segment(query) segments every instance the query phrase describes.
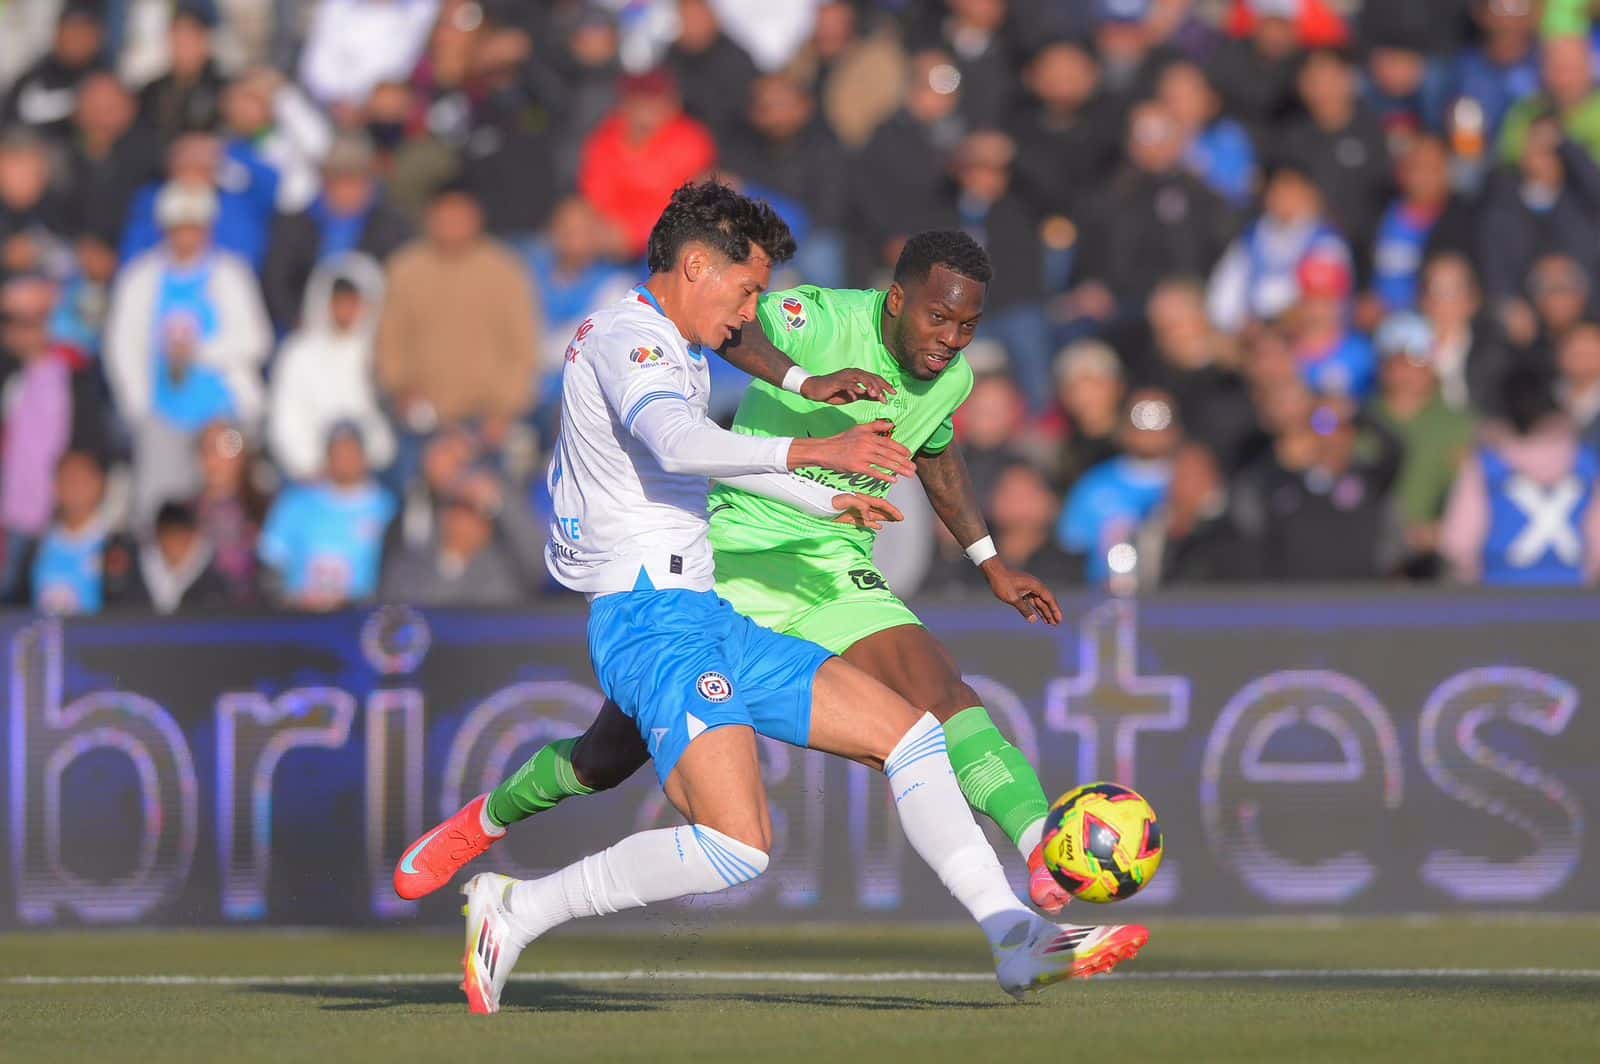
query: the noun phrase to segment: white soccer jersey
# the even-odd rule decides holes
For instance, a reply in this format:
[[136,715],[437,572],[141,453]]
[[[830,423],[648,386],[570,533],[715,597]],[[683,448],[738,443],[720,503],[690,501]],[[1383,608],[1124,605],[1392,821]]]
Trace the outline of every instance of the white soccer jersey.
[[706,509],[709,477],[786,471],[790,439],[745,437],[720,429],[706,417],[710,391],[709,354],[688,343],[642,287],[585,319],[566,350],[563,371],[562,426],[547,478],[555,510],[545,557],[552,575],[564,586],[593,596],[641,588],[710,590],[715,580]]

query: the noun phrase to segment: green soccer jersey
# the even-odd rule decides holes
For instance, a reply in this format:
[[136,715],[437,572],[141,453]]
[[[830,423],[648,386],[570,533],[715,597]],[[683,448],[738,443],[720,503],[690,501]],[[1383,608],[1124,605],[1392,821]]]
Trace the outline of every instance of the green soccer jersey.
[[[763,296],[758,309],[759,320],[769,340],[806,371],[821,375],[850,367],[880,374],[897,390],[883,402],[861,401],[838,406],[816,403],[760,380],[751,384],[732,424],[734,431],[757,436],[826,437],[881,418],[894,422],[893,438],[914,454],[939,454],[951,444],[953,436],[952,416],[972,390],[973,373],[964,359],[957,358],[931,382],[907,376],[880,338],[884,291],[838,290],[805,286]],[[717,486],[710,496],[711,542],[716,551],[747,552],[773,550],[800,552],[821,541],[836,545],[844,538],[869,552],[876,534],[807,514],[789,505],[734,488]],[[875,478],[807,467],[796,473],[845,492],[884,496],[889,486]]]

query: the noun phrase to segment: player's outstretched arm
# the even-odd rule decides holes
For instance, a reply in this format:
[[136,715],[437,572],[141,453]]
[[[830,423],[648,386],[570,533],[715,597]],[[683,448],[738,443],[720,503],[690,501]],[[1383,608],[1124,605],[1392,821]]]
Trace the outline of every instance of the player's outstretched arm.
[[937,455],[919,454],[915,460],[917,473],[934,511],[956,539],[978,563],[996,597],[1012,606],[1031,623],[1040,618],[1050,625],[1060,624],[1062,613],[1054,594],[1040,581],[1028,574],[1010,569],[995,553],[967,467],[957,445],[953,443]]
[[[780,387],[790,387],[789,374],[799,368],[791,358],[772,343],[758,323],[751,323],[732,337],[719,353],[724,359],[750,375]],[[798,394],[815,402],[839,405],[860,400],[882,401],[896,390],[882,377],[861,369],[845,369],[827,375],[807,375],[798,388]]]
[[841,492],[818,481],[791,473],[777,474],[752,474],[741,476],[716,478],[720,483],[787,504],[816,517],[831,518],[839,522],[873,530],[881,530],[884,524],[904,521],[904,514],[887,500],[860,493]]

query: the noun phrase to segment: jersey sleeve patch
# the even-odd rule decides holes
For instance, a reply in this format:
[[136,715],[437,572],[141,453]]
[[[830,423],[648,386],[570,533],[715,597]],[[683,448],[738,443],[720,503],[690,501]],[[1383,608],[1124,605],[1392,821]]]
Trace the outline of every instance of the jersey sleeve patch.
[[660,344],[653,345],[642,345],[634,347],[629,353],[628,358],[632,368],[641,369],[656,368],[669,365],[666,353]]
[[786,296],[779,302],[779,308],[786,331],[792,332],[805,328],[807,324],[806,306],[800,299],[794,296]]

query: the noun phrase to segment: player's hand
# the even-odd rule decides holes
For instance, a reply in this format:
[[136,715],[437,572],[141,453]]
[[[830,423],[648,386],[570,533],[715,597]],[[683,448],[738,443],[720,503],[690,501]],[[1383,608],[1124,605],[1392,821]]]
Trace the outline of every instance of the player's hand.
[[901,522],[904,518],[903,512],[886,500],[859,493],[847,493],[834,496],[832,506],[841,512],[834,522],[878,531],[887,523]]
[[982,568],[996,597],[1015,608],[1031,624],[1041,619],[1048,625],[1060,625],[1063,615],[1055,596],[1043,583],[1031,575],[1010,569],[996,557],[984,562]]
[[839,435],[820,439],[796,438],[791,445],[788,462],[790,469],[817,466],[848,474],[864,474],[892,484],[898,477],[915,475],[916,470],[909,451],[889,436],[894,427],[890,421],[880,420],[856,426]]
[[802,396],[815,402],[840,405],[862,400],[881,402],[896,391],[885,379],[868,371],[857,369],[843,369],[830,374],[812,376],[801,385],[800,392]]

